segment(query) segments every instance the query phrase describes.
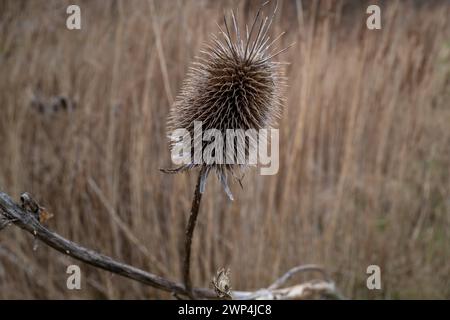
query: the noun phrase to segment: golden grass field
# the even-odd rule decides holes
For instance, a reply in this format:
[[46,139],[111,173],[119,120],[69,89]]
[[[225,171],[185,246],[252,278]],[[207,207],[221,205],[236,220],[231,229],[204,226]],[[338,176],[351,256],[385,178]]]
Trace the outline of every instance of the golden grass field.
[[[211,287],[211,279],[218,268],[230,266],[233,289],[250,290],[264,287],[295,265],[314,263],[324,266],[345,296],[353,299],[450,298],[450,4],[446,1],[381,1],[382,29],[374,32],[366,28],[366,2],[279,0],[279,10],[272,33],[287,32],[280,45],[296,44],[277,59],[291,63],[285,69],[288,78],[283,115],[280,121],[280,169],[276,176],[261,176],[255,168],[246,173],[243,191],[236,182],[231,186],[236,199],[230,202],[216,179],[209,178],[193,243],[192,274],[195,286]],[[0,189],[17,199],[24,190],[33,194],[54,216],[48,226],[63,236],[122,261],[174,280],[181,280],[184,233],[196,179],[196,173],[165,175],[158,168],[172,166],[165,129],[167,115],[190,65],[212,33],[217,33],[224,13],[238,8],[240,23],[248,22],[256,14],[260,1],[76,1],[81,7],[83,29],[71,31],[65,28],[67,1],[0,1]],[[170,298],[169,294],[80,263],[41,244],[33,252],[33,238],[12,225],[0,233],[0,298],[22,299],[131,298],[141,299]],[[66,266],[79,263],[83,276],[81,291],[66,290]],[[382,290],[366,289],[366,267],[373,264],[381,267]],[[36,100],[49,107],[51,98],[61,94],[77,104],[71,109],[36,108]],[[303,274],[296,281],[308,280],[312,275]]]

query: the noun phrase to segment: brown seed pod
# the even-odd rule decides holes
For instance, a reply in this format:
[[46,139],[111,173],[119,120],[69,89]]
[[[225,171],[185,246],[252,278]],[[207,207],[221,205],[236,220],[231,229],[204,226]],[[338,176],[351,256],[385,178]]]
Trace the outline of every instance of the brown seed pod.
[[230,273],[230,269],[228,269],[220,268],[217,272],[212,281],[215,291],[218,297],[224,299],[231,299],[231,286]]
[[[204,182],[210,169],[215,169],[228,195],[232,198],[227,182],[227,173],[231,173],[235,178],[235,168],[242,172],[248,165],[248,156],[250,151],[257,146],[257,141],[251,137],[243,135],[246,130],[253,129],[257,130],[272,127],[281,112],[281,89],[283,85],[280,63],[272,61],[274,57],[286,49],[275,52],[271,47],[283,34],[271,40],[269,33],[276,11],[276,6],[270,18],[261,16],[261,6],[250,28],[246,26],[245,36],[241,32],[234,13],[231,14],[231,23],[224,17],[225,32],[219,25],[220,37],[213,36],[212,44],[208,45],[191,68],[169,115],[168,128],[169,137],[176,129],[186,129],[192,139],[190,161],[172,172],[179,172],[200,166],[207,167],[201,190],[204,191]],[[193,131],[195,121],[201,122],[201,128],[203,132],[209,129],[215,129],[225,137],[229,129],[237,131],[236,140],[244,139],[245,148],[227,148],[227,144],[223,140],[220,162],[217,149],[205,156],[208,143],[201,139],[195,140],[198,133]],[[196,154],[203,158],[201,163],[195,162]],[[180,142],[171,141],[171,149]],[[241,163],[236,159],[245,159]]]

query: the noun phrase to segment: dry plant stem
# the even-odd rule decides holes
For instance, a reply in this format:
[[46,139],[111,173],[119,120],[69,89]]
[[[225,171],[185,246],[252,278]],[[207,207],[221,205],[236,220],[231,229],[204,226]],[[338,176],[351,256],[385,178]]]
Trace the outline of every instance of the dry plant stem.
[[317,272],[321,274],[324,279],[325,280],[331,282],[331,280],[329,276],[322,267],[316,265],[310,264],[312,265],[302,265],[295,267],[291,269],[282,276],[276,280],[273,284],[268,287],[268,290],[275,290],[280,288],[289,280],[295,275],[299,273],[306,272]]
[[190,213],[189,219],[186,230],[185,247],[185,252],[183,264],[183,278],[185,286],[186,291],[191,299],[196,298],[192,290],[190,275],[190,264],[191,248],[193,233],[194,232],[201,202],[202,196],[201,188],[203,176],[207,174],[207,168],[203,166],[200,171],[195,189],[194,196]]

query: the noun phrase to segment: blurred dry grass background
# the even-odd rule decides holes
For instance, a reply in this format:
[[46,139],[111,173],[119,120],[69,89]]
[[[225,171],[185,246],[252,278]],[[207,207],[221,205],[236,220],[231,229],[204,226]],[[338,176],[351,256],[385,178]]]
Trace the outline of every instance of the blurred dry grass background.
[[[208,286],[218,267],[231,267],[233,288],[243,290],[265,287],[279,275],[297,264],[316,263],[325,266],[346,296],[353,298],[450,298],[450,6],[448,1],[382,1],[382,31],[368,31],[365,26],[367,4],[348,1],[281,1],[273,35],[287,30],[283,45],[296,41],[296,45],[280,58],[291,63],[286,70],[289,77],[284,114],[280,124],[280,170],[276,176],[260,176],[254,169],[244,178],[244,190],[233,184],[236,201],[230,202],[215,179],[209,179],[193,244],[193,283],[198,286]],[[171,165],[164,125],[169,109],[191,62],[211,33],[216,33],[224,10],[239,9],[241,22],[255,14],[259,1],[76,1],[82,9],[82,31],[69,31],[65,27],[67,1],[1,1],[0,8],[0,188],[17,199],[22,191],[29,191],[55,215],[49,227],[66,237],[125,262],[173,279],[180,279],[184,229],[196,178],[194,174],[166,176],[157,169]],[[76,262],[42,245],[34,252],[31,237],[12,226],[0,233],[0,298],[166,298],[170,295],[82,264],[83,290],[67,291],[65,267]],[[76,102],[75,110],[32,108],[33,98],[44,102],[61,94]],[[382,267],[382,291],[369,291],[366,287],[366,268],[373,263]]]

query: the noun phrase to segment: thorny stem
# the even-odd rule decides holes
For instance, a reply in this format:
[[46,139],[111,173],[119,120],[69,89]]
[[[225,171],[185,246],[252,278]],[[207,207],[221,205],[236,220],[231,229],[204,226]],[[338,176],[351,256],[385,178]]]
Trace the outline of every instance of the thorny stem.
[[204,165],[201,169],[198,177],[189,218],[186,230],[185,247],[185,252],[183,266],[183,276],[185,288],[187,293],[191,299],[195,298],[192,290],[190,274],[190,264],[191,248],[193,233],[196,225],[197,217],[199,212],[200,204],[202,197],[201,187],[204,176],[208,173],[207,169]]

